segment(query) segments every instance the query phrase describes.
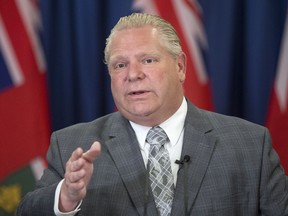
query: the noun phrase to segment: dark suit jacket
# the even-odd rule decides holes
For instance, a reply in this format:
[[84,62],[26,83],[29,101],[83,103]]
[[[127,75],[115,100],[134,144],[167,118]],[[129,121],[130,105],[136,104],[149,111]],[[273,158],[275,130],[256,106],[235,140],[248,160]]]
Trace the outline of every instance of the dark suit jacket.
[[[186,192],[189,215],[198,216],[206,216],[210,215],[229,216],[237,215],[250,216],[262,215],[279,216],[288,215],[288,180],[279,164],[279,158],[272,148],[269,133],[265,128],[237,118],[229,117],[199,109],[188,102],[188,111],[185,123],[185,129],[182,156],[187,155],[191,158],[187,166],[187,173],[183,168],[179,169],[171,216],[181,216],[185,214],[184,197],[184,178],[187,177]],[[51,145],[47,154],[49,165],[39,183],[36,190],[26,195],[18,209],[18,215],[54,215],[53,211],[54,195],[57,184],[64,177],[65,165],[73,150],[80,146],[86,151],[95,140],[101,140],[102,146],[102,152],[99,158],[95,161],[94,172],[89,185],[87,195],[83,201],[79,215],[93,216],[121,215],[125,216],[136,215],[143,215],[145,207],[148,215],[157,215],[156,208],[149,188],[149,197],[145,196],[146,175],[146,171],[135,134],[129,123],[120,113],[116,112],[89,123],[78,124],[53,133],[51,139]]]

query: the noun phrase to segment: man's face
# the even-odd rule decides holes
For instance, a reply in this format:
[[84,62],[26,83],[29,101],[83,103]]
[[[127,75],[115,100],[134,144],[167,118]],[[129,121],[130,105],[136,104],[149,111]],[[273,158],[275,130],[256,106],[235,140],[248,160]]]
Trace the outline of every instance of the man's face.
[[158,33],[156,29],[149,26],[127,29],[116,32],[111,42],[110,57],[108,61],[108,67],[111,78],[111,88],[115,103],[119,111],[128,119],[136,123],[149,126],[159,124],[171,116],[180,107],[183,97],[183,89],[182,85],[185,79],[185,56],[182,52],[176,59],[160,44]]

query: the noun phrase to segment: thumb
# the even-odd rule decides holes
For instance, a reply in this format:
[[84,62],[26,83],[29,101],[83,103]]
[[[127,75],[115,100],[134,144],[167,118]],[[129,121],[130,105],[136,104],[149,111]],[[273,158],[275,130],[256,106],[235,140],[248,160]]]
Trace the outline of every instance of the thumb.
[[101,144],[97,141],[95,141],[91,146],[89,150],[82,154],[82,158],[83,158],[89,162],[91,163],[95,160],[96,160],[99,155],[100,155],[101,151]]

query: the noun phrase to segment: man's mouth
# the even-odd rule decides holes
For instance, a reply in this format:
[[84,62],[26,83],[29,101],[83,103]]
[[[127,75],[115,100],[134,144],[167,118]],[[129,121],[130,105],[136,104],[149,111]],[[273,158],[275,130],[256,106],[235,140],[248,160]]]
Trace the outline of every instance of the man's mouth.
[[133,91],[128,94],[130,95],[139,95],[149,92],[147,91]]

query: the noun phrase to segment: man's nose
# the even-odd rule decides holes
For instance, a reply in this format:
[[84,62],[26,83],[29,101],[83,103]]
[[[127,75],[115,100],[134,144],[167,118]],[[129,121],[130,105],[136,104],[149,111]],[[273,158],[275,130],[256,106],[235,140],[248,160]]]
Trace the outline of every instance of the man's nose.
[[143,66],[142,68],[141,64],[137,63],[130,63],[128,73],[128,80],[130,81],[134,81],[143,79],[145,77],[145,73],[143,71]]

